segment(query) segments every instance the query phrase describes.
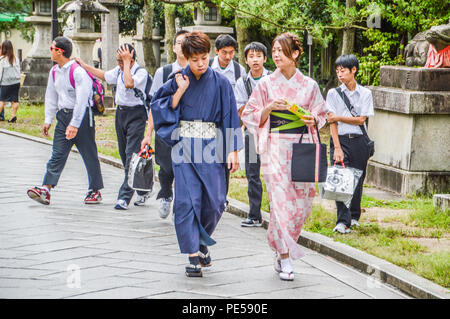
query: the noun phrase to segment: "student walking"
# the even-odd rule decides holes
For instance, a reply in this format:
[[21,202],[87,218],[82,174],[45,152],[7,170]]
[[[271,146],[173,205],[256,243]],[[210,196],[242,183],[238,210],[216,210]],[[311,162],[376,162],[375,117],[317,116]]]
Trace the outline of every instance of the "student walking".
[[10,40],[4,40],[1,46],[0,65],[0,114],[4,114],[4,109],[5,102],[12,102],[12,115],[10,120],[7,121],[14,124],[17,120],[17,112],[19,105],[19,99],[20,79],[21,75],[19,59],[15,55],[13,46]]
[[[157,196],[160,201],[159,212],[160,217],[164,219],[170,214],[173,198],[172,183],[173,185],[174,176],[172,166],[171,149],[170,145],[166,144],[158,135],[155,135],[155,161],[160,167],[158,175],[161,188]],[[184,56],[181,49],[181,44],[185,37],[188,31],[184,30],[180,30],[175,35],[173,42],[173,50],[177,58],[175,62],[159,68],[156,70],[153,83],[150,91],[150,95],[154,95],[159,89],[168,79],[170,74],[178,71],[187,66],[187,60]],[[141,148],[146,145],[150,145],[152,141],[153,125],[152,113],[149,111],[148,118],[148,126],[146,135],[141,144]]]
[[[272,74],[264,77],[259,81],[243,111],[241,118],[244,124],[255,137],[256,150],[261,157],[261,162],[270,202],[270,221],[268,231],[268,238],[269,246],[276,252],[275,263],[275,268],[282,280],[294,280],[294,272],[289,259],[294,260],[303,256],[300,246],[297,242],[304,222],[311,213],[313,199],[315,195],[315,183],[293,182],[291,178],[291,165],[293,144],[298,143],[302,134],[304,143],[313,142],[308,134],[308,130],[316,141],[318,132],[314,127],[316,123],[319,128],[324,125],[326,116],[325,102],[322,97],[318,84],[310,78],[302,74],[296,67],[303,50],[297,36],[289,33],[283,33],[274,39],[272,45],[272,56],[277,68]],[[302,119],[306,126],[287,130],[270,131],[285,123],[271,113],[273,111],[288,113],[287,108],[293,103],[301,106],[310,112],[311,116],[306,116]]]
[[[140,91],[146,99],[146,89],[148,78],[148,74],[145,68],[140,67],[136,61],[136,54],[134,48],[129,44],[123,44],[117,51],[117,66],[113,69],[106,72],[88,65],[79,59],[76,60],[89,72],[95,76],[111,85],[116,85],[115,102],[117,106],[115,120],[115,126],[118,143],[119,152],[124,168],[124,180],[119,190],[116,204],[114,208],[120,210],[127,210],[135,191],[128,184],[128,175],[129,165],[133,153],[139,153],[141,142],[144,137],[147,113],[146,107],[141,99],[136,94],[136,90]],[[150,192],[137,191],[138,195],[134,205],[143,205],[148,197],[150,197]]]
[[[244,131],[245,145],[245,171],[248,184],[248,193],[250,208],[248,218],[242,221],[241,226],[246,227],[262,227],[261,207],[262,195],[263,191],[262,184],[260,177],[260,168],[261,164],[259,155],[256,152],[254,137],[246,127]],[[271,73],[264,68],[264,64],[267,60],[267,49],[262,43],[256,42],[252,42],[246,46],[244,51],[246,63],[250,68],[249,73],[238,79],[235,89],[236,97],[236,103],[239,109],[238,113],[241,115],[243,110],[259,80],[263,77]]]
[[[99,190],[103,188],[103,183],[95,140],[95,124],[94,119],[90,117],[89,105],[92,94],[92,80],[83,68],[71,66],[76,62],[69,59],[72,52],[72,44],[68,38],[62,37],[56,37],[51,46],[51,60],[58,63],[50,70],[45,97],[45,123],[42,129],[44,136],[48,136],[51,125],[56,114],[57,123],[55,129],[51,157],[47,164],[47,170],[43,182],[43,187],[30,188],[27,193],[29,197],[45,205],[50,205],[50,190],[56,186],[64,167],[71,149],[75,143],[87,170],[89,185],[88,192],[84,200],[85,204],[97,204],[101,202],[102,198]],[[73,73],[74,87],[70,80],[71,69]]]
[[242,139],[239,119],[232,87],[226,78],[208,67],[210,44],[207,34],[198,31],[187,34],[182,44],[182,52],[189,62],[188,66],[172,76],[156,93],[152,100],[151,107],[156,133],[168,144],[173,145],[172,151],[175,191],[174,212],[176,233],[181,253],[189,255],[189,264],[185,269],[187,277],[202,277],[201,267],[211,266],[211,257],[208,247],[216,243],[211,237],[225,208],[226,198],[226,170],[236,171],[239,166],[237,151],[242,148]]
[[342,84],[337,88],[329,91],[327,97],[326,102],[328,113],[327,119],[330,124],[331,139],[330,140],[330,154],[331,166],[335,162],[343,162],[345,166],[360,169],[363,173],[354,192],[351,203],[348,209],[343,202],[336,202],[337,212],[337,221],[334,230],[343,234],[350,233],[350,227],[358,227],[361,213],[361,202],[363,187],[369,155],[369,150],[363,135],[367,135],[367,128],[365,123],[368,117],[374,116],[373,100],[372,95],[370,90],[358,84],[355,78],[359,69],[359,63],[356,55],[342,55],[336,60],[335,65],[337,75],[339,80]]

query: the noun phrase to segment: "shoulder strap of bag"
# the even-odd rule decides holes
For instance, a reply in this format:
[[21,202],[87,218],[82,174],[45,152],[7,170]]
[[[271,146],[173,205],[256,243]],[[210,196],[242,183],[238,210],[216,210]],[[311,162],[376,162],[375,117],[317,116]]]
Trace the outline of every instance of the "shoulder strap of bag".
[[235,78],[236,82],[241,76],[241,72],[239,63],[234,60],[232,60],[234,65],[234,70]]
[[250,81],[250,78],[248,74],[244,76],[243,79],[244,86],[246,90],[248,97],[248,98],[250,97],[252,93],[252,89]]
[[168,64],[163,67],[163,83],[167,82],[169,76],[172,72],[172,64]]
[[209,67],[211,67],[213,63],[214,59],[215,58],[210,58],[209,61]]
[[[349,110],[351,115],[354,117],[357,117],[354,115],[355,111],[353,105],[351,105],[351,103],[348,98],[346,94],[343,92],[342,91],[340,87],[339,87],[335,89],[337,90],[338,94],[343,100],[345,104]],[[365,125],[359,125],[360,128],[363,134],[363,135],[368,136],[368,135],[364,126]]]

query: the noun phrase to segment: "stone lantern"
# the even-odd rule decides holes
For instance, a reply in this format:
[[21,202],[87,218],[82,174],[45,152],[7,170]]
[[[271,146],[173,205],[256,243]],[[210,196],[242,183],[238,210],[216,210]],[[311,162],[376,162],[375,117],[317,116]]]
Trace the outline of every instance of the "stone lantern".
[[102,41],[101,47],[102,51],[102,70],[108,70],[112,69],[117,65],[116,60],[116,52],[119,46],[119,7],[123,5],[124,0],[97,0],[109,10],[109,14],[101,13],[101,19]]
[[22,63],[22,71],[25,75],[25,79],[20,91],[20,98],[27,99],[31,102],[35,102],[40,103],[44,101],[47,80],[49,71],[52,66],[51,56],[49,48],[52,42],[51,21],[51,0],[35,0],[33,3],[33,15],[25,18],[25,21],[30,22],[34,27],[35,31],[33,45]]
[[[183,29],[190,32],[195,31],[201,31],[208,35],[211,41],[211,46],[213,49],[216,38],[221,34],[234,34],[233,28],[221,26],[222,19],[219,6],[218,8],[213,2],[206,1],[204,4],[205,5],[204,9],[199,6],[194,8],[194,26],[183,27]],[[211,50],[211,55],[214,55],[214,50]]]
[[94,31],[94,15],[98,14],[109,13],[109,10],[99,3],[95,1],[87,0],[76,0],[66,3],[59,8],[58,7],[58,12],[70,13],[67,21],[67,25],[64,29],[64,36],[66,36],[72,40],[74,45],[74,50],[71,56],[78,56],[89,65],[93,64],[92,52],[96,39],[100,38],[102,34]]

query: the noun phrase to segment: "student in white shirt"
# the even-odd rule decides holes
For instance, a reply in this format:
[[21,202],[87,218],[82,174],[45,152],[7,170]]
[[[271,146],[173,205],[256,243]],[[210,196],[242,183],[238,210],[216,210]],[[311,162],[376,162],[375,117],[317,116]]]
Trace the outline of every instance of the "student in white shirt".
[[[250,209],[248,217],[242,221],[241,226],[246,227],[262,227],[261,209],[262,193],[263,193],[262,184],[260,178],[260,170],[261,164],[259,154],[257,155],[254,140],[254,136],[245,127],[245,170],[248,183],[248,193]],[[244,53],[246,62],[250,69],[248,74],[238,79],[235,89],[236,104],[238,108],[239,116],[241,114],[259,80],[270,72],[264,68],[264,64],[267,60],[267,49],[262,43],[256,42],[252,42],[245,47]]]
[[[140,91],[145,96],[148,74],[145,68],[139,66],[136,61],[136,54],[134,49],[131,45],[126,43],[117,49],[117,66],[113,69],[106,72],[88,65],[78,59],[77,60],[88,72],[112,85],[116,85],[115,102],[117,106],[115,122],[119,153],[124,167],[124,181],[119,190],[116,204],[114,208],[120,210],[127,210],[134,193],[134,190],[128,186],[128,175],[129,165],[133,153],[139,153],[141,142],[144,136],[147,117],[147,112],[146,107],[140,98],[136,96],[135,89]],[[137,191],[138,196],[134,204],[137,206],[142,205],[150,195],[150,192]]]
[[[358,222],[361,214],[361,200],[364,180],[366,172],[366,168],[369,157],[369,150],[366,143],[360,126],[364,126],[364,129],[367,133],[367,128],[365,124],[366,119],[374,115],[372,92],[366,88],[361,86],[356,82],[355,78],[359,69],[359,63],[355,55],[342,55],[336,60],[335,65],[337,76],[342,85],[336,89],[332,89],[328,93],[326,101],[328,112],[327,120],[330,124],[331,137],[330,144],[330,159],[333,165],[334,161],[337,161],[337,166],[342,161],[346,167],[352,167],[364,171],[355,190],[351,203],[350,208],[348,208],[341,202],[336,202],[337,210],[337,224],[334,230],[344,234],[350,232],[350,226],[359,226]],[[347,97],[351,105],[354,109],[352,114],[343,99]]]
[[[174,179],[174,175],[172,167],[171,147],[162,141],[162,139],[157,135],[155,135],[155,161],[160,167],[158,175],[161,188],[157,196],[160,201],[159,214],[162,219],[166,218],[170,213],[173,196],[172,186]],[[157,69],[155,73],[154,80],[149,93],[153,96],[157,92],[168,79],[170,74],[177,72],[188,65],[187,60],[182,53],[181,44],[185,37],[188,31],[184,30],[180,30],[174,35],[172,51],[176,54],[176,60],[174,63],[166,65]],[[151,144],[153,131],[153,120],[151,112],[148,113],[148,127],[146,135],[141,143],[141,147]]]
[[237,43],[235,39],[229,35],[219,35],[215,42],[215,48],[216,56],[210,60],[210,67],[215,71],[220,73],[226,77],[232,86],[234,93],[236,93],[235,90],[236,83],[238,79],[246,74],[245,68],[234,60],[235,53],[238,47]]
[[73,63],[70,59],[72,51],[72,44],[68,38],[58,37],[52,42],[51,51],[51,59],[58,64],[50,70],[45,97],[45,123],[42,129],[44,136],[49,136],[49,130],[56,114],[57,121],[54,134],[51,159],[47,162],[47,170],[41,187],[30,188],[27,193],[29,197],[45,205],[50,205],[50,190],[56,186],[64,167],[71,149],[74,143],[82,157],[88,173],[89,189],[85,199],[85,204],[98,204],[102,199],[99,190],[103,188],[103,183],[95,140],[95,124],[93,120],[91,126],[89,115],[90,100],[92,93],[92,80],[83,68],[77,66],[73,71],[74,87],[70,81],[70,71]]

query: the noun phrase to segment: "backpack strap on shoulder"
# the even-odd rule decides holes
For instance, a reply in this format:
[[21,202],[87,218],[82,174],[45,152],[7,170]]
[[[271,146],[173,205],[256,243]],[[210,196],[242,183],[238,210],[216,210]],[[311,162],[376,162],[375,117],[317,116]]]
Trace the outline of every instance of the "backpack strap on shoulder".
[[234,68],[235,80],[237,81],[241,76],[241,72],[239,63],[234,60],[232,60],[233,62]]
[[172,73],[172,64],[168,64],[163,67],[163,83],[167,82],[168,79],[170,74]]
[[210,58],[209,61],[209,67],[211,67],[213,63],[214,59],[215,58]]
[[78,63],[74,63],[70,66],[69,75],[69,79],[71,84],[74,89],[75,89],[75,85],[74,74],[75,69],[80,66]]
[[53,65],[51,69],[53,81],[55,82],[55,75],[57,64],[56,64],[54,65]]

